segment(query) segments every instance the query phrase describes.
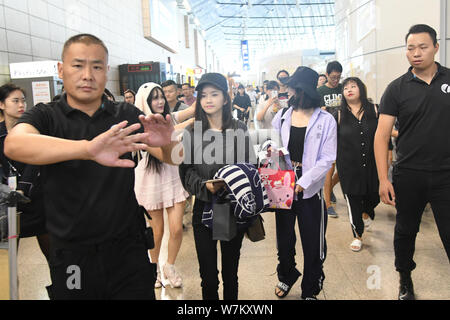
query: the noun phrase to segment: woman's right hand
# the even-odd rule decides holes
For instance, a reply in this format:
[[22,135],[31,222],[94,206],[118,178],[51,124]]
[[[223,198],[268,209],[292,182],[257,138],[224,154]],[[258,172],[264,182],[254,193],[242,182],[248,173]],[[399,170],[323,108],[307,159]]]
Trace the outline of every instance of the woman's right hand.
[[206,183],[206,185],[207,189],[213,194],[215,194],[226,185],[225,184],[224,182],[217,182],[213,183],[210,182]]

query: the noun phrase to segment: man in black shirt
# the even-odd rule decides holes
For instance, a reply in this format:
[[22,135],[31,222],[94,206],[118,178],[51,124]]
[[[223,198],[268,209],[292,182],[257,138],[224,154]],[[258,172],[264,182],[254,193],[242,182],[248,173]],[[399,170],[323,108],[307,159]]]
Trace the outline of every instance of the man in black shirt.
[[[66,92],[59,101],[48,104],[40,104],[27,111],[5,140],[5,154],[12,159],[31,164],[42,166],[42,175],[47,223],[47,228],[51,238],[50,269],[53,286],[52,294],[55,299],[154,299],[155,266],[150,263],[141,233],[145,225],[143,213],[138,205],[134,191],[134,162],[130,153],[139,150],[147,150],[165,162],[170,162],[172,149],[177,144],[171,142],[173,127],[169,117],[165,119],[159,115],[145,116],[135,107],[126,103],[115,103],[102,96],[107,81],[108,61],[108,50],[101,40],[88,33],[71,37],[64,46],[62,61],[58,66],[59,76],[63,80]],[[133,134],[137,129],[141,133]]]
[[[426,25],[414,25],[406,36],[407,51],[406,55],[411,66],[407,73],[392,82],[385,91],[380,104],[380,117],[374,144],[380,187],[380,197],[384,203],[396,206],[397,212],[394,237],[395,263],[396,269],[400,274],[400,285],[399,300],[415,299],[411,274],[416,265],[413,259],[415,247],[415,242],[423,211],[427,203],[431,203],[432,208],[441,239],[450,260],[450,141],[450,128],[448,124],[450,120],[450,70],[436,63],[434,58],[439,48],[436,37],[436,30]],[[388,144],[396,117],[399,125],[397,145],[397,160],[393,175],[393,186],[388,179]]]

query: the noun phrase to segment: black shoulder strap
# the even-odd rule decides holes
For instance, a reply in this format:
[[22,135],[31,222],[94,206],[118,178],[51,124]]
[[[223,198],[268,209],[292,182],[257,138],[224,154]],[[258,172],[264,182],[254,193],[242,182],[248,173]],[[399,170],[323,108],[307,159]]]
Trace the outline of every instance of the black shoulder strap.
[[181,106],[181,102],[179,100],[174,108],[175,109],[171,112],[177,112],[180,106]]
[[286,113],[289,108],[283,108],[282,110],[281,119],[281,123],[280,128],[281,128],[285,120],[286,119],[283,119],[284,114]]
[[378,104],[374,104],[375,115],[378,120],[379,116],[379,112],[378,109],[379,111],[379,106]]

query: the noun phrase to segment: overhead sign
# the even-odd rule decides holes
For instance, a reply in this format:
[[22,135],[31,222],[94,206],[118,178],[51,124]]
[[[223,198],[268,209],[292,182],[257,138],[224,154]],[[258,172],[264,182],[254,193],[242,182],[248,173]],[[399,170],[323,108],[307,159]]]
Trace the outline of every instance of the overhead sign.
[[133,72],[131,73],[140,72],[151,72],[152,70],[152,65],[150,64],[138,64],[134,65],[128,65],[128,72]]
[[33,62],[13,63],[10,64],[10,75],[11,79],[37,78],[42,77],[53,77],[58,76],[58,61],[37,61]]
[[243,69],[244,71],[248,71],[250,70],[249,55],[248,40],[242,40],[241,43],[241,49],[243,65]]

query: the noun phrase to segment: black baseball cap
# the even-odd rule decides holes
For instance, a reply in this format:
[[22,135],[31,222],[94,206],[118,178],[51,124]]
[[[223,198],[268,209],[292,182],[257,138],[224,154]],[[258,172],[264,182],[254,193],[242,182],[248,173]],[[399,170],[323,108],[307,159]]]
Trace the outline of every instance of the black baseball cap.
[[227,80],[222,74],[218,73],[207,73],[202,76],[195,89],[196,91],[200,91],[203,86],[207,84],[210,84],[224,91],[224,92],[228,92],[228,84]]

